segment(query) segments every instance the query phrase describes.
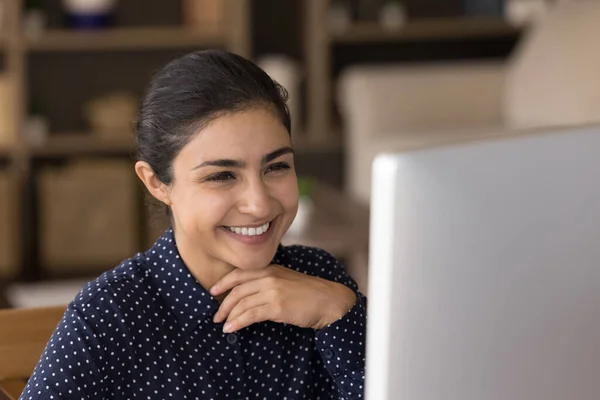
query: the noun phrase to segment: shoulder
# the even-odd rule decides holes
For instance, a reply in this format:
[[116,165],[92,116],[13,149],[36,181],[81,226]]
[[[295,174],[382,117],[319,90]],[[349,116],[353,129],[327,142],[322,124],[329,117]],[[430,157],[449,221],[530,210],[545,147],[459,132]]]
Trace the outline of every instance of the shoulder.
[[278,251],[279,261],[282,265],[296,271],[345,284],[352,286],[351,278],[347,275],[344,267],[340,261],[327,251],[319,248],[299,245],[291,245],[289,246],[280,246]]
[[70,304],[70,306],[83,311],[90,309],[98,309],[101,305],[105,308],[116,308],[124,304],[134,301],[142,299],[150,294],[148,289],[151,284],[150,271],[146,263],[146,258],[144,253],[139,253],[134,256],[125,260],[117,267],[104,273],[97,278],[85,284]]
[[315,266],[336,265],[340,264],[338,260],[331,254],[325,250],[315,247],[296,245],[290,245],[288,246],[281,246],[278,250],[278,254],[283,259],[293,264],[297,267],[302,265],[306,268]]

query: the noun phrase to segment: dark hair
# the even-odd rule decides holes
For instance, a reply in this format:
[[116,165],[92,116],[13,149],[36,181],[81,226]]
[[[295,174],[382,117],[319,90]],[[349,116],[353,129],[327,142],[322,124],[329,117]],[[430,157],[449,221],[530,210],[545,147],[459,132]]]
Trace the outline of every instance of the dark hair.
[[189,143],[198,131],[215,119],[224,115],[246,111],[253,108],[265,107],[274,112],[291,135],[291,118],[286,104],[288,95],[285,89],[269,77],[267,73],[252,62],[238,55],[228,52],[216,50],[206,50],[194,52],[173,60],[155,75],[150,84],[142,104],[136,125],[135,134],[138,160],[147,162],[161,182],[169,185],[172,181],[172,163],[181,150]]

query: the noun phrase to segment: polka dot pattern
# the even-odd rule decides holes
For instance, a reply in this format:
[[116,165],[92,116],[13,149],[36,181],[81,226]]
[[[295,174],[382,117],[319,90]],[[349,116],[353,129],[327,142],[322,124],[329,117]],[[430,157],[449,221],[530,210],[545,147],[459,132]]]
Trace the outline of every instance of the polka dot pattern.
[[362,399],[364,390],[366,299],[336,259],[323,250],[300,246],[279,246],[273,262],[303,273],[342,283],[357,292],[357,302],[345,316],[323,329],[315,330],[267,321],[250,326],[232,334],[222,333],[223,324],[211,321],[220,305],[192,276],[180,258],[172,230],[168,230],[147,252],[138,254],[85,286],[69,306],[47,345],[20,399],[261,399]]

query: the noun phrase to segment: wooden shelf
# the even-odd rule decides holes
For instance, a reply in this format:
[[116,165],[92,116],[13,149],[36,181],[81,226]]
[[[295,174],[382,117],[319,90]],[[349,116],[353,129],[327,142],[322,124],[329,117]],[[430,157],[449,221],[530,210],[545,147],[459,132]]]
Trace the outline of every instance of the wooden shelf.
[[81,134],[52,134],[47,141],[39,145],[30,145],[30,149],[32,157],[43,158],[67,158],[81,156],[131,156],[133,149],[133,145],[131,141],[121,140],[112,140],[97,138],[86,132]]
[[92,31],[60,30],[49,30],[45,32],[38,38],[28,38],[26,42],[27,50],[35,52],[63,52],[96,51],[152,50],[173,49],[191,47],[221,47],[227,45],[227,35],[218,27],[202,29],[189,28],[177,26],[173,27],[167,26],[163,27],[133,28],[112,28],[104,30]]
[[447,18],[417,19],[408,22],[402,27],[396,30],[385,28],[377,23],[354,23],[346,30],[339,32],[330,32],[330,40],[334,43],[354,44],[380,42],[395,42],[413,40],[452,39],[480,38],[513,35],[519,34],[520,29],[501,19],[489,18],[463,17],[465,18]]

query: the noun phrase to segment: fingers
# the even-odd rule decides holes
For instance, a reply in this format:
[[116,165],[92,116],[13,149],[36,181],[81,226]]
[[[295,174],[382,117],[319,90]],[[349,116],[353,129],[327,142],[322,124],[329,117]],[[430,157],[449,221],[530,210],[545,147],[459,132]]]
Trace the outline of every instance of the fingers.
[[223,330],[226,333],[230,333],[252,325],[252,324],[269,320],[274,320],[279,319],[277,315],[277,307],[272,304],[266,304],[248,309],[242,313],[235,319],[226,323]]
[[258,293],[244,298],[239,301],[233,308],[229,314],[228,313],[226,324],[237,319],[240,315],[244,314],[248,310],[268,304],[269,300],[268,296],[263,293]]
[[229,294],[225,297],[213,319],[215,323],[219,323],[227,318],[232,309],[242,300],[259,292],[261,288],[260,281],[254,280],[240,285],[233,288]]
[[228,274],[216,283],[209,289],[212,296],[217,296],[220,294],[224,293],[233,288],[246,282],[262,278],[273,274],[275,269],[270,266],[259,270],[253,270],[249,271],[240,269],[236,269]]

